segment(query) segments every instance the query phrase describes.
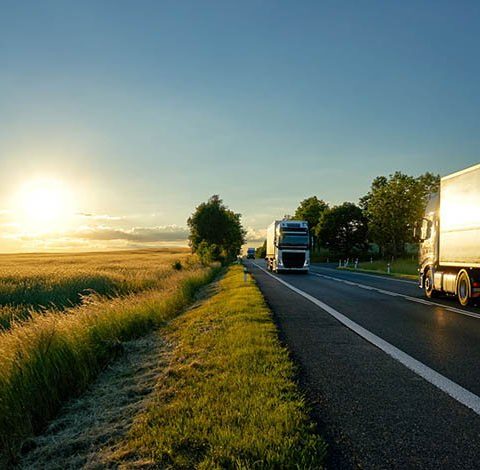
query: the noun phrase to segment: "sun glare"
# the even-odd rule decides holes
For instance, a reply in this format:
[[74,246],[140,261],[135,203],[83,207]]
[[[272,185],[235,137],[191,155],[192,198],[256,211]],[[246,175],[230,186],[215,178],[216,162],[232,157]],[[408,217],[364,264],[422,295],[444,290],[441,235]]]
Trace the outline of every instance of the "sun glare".
[[46,231],[59,228],[72,213],[72,202],[70,192],[61,181],[53,180],[36,180],[23,185],[19,191],[16,198],[18,212],[24,226],[37,231]]

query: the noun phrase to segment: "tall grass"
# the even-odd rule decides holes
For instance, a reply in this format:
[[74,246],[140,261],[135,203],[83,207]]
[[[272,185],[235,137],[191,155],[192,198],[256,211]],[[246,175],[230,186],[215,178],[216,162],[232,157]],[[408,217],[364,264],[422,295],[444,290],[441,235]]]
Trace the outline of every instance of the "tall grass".
[[190,257],[184,249],[165,249],[163,250],[151,250],[105,253],[61,254],[32,254],[0,255],[0,327],[8,328],[12,322],[30,317],[32,311],[43,311],[47,308],[62,309],[80,304],[90,295],[115,296],[126,295],[158,287],[172,271],[172,264],[188,265]]
[[87,303],[69,311],[64,316],[50,313],[34,314],[30,321],[0,334],[0,467],[15,458],[24,438],[41,430],[47,421],[54,416],[64,400],[81,392],[115,354],[121,351],[123,341],[141,335],[171,318],[190,302],[198,288],[211,280],[213,271],[202,268],[191,268],[187,270],[175,270],[154,290],[121,298],[109,299],[93,298]]

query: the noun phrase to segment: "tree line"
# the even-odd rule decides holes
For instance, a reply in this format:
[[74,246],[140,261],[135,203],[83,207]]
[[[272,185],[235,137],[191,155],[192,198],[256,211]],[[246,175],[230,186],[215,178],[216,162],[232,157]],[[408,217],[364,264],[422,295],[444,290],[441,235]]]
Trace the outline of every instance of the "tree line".
[[[347,202],[333,206],[317,196],[308,197],[299,203],[293,218],[308,221],[312,239],[312,250],[314,255],[322,253],[332,257],[352,258],[372,253],[372,247],[376,247],[377,253],[383,257],[400,257],[405,255],[406,245],[415,243],[414,228],[422,218],[429,195],[439,190],[440,176],[428,172],[417,177],[409,176],[399,171],[387,176],[375,177],[367,194],[360,198],[358,204]],[[225,205],[218,195],[214,195],[207,201],[198,206],[187,222],[190,232],[189,241],[193,252],[198,254],[201,260],[205,262],[219,261],[223,264],[233,261],[240,252],[242,246],[245,242],[246,234],[240,220],[240,214],[234,212]],[[265,257],[265,244],[257,250],[257,256]]]
[[[331,205],[316,196],[309,197],[300,202],[292,218],[306,220],[309,224],[312,240],[312,253],[323,253],[327,256],[349,258],[364,256],[374,250],[383,258],[392,257],[397,258],[405,255],[407,245],[415,243],[414,228],[423,216],[426,204],[430,194],[439,191],[440,176],[428,172],[417,177],[409,176],[399,171],[387,176],[376,177],[372,182],[369,192],[360,199],[358,204],[347,202],[337,205]],[[256,253],[261,257],[264,251],[265,244]]]

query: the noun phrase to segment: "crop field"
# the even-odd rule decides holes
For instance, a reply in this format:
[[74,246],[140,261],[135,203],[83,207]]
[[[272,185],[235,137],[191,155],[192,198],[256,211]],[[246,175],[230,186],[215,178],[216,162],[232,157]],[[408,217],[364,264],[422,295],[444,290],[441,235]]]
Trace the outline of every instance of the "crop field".
[[136,293],[157,287],[172,271],[172,265],[177,262],[185,265],[189,263],[190,258],[186,249],[171,249],[72,254],[28,254],[0,255],[0,328],[8,328],[14,320],[20,320],[30,317],[32,312],[39,312],[52,309],[61,310],[84,303],[91,295],[113,297]]
[[201,266],[184,249],[71,255],[11,255],[1,257],[0,286],[0,299],[3,315],[25,314],[20,321],[12,321],[12,317],[2,319],[7,326],[0,334],[0,465],[14,461],[25,438],[42,430],[47,421],[53,417],[65,400],[82,392],[112,358],[122,351],[122,342],[142,335],[163,324],[177,314],[191,302],[196,291],[211,280],[215,270]]

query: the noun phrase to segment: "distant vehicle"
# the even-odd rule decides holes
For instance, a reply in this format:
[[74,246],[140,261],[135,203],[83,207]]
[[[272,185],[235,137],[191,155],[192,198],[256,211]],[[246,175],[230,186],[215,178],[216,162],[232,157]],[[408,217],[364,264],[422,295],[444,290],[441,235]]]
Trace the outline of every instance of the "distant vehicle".
[[279,220],[272,223],[267,230],[266,258],[267,268],[272,271],[276,272],[285,271],[293,271],[308,272],[310,261],[310,242],[308,222],[299,220]]
[[248,248],[247,251],[247,259],[255,259],[255,256],[256,252],[255,248]]
[[480,296],[480,164],[444,177],[441,180],[439,193],[430,197],[420,229],[419,272],[419,286],[424,289],[426,297],[431,298],[441,294],[456,295],[461,305],[466,306],[475,298]]

